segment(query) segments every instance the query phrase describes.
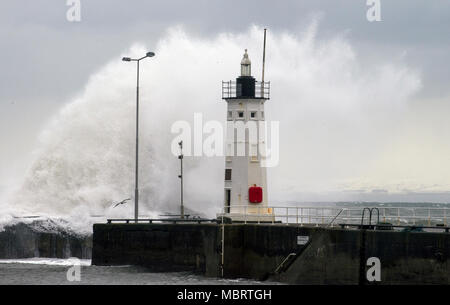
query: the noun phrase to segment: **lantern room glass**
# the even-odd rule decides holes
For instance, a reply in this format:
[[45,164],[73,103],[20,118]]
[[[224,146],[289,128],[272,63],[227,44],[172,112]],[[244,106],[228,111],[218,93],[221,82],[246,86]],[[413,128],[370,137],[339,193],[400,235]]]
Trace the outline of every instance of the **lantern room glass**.
[[241,64],[241,76],[251,76],[251,65],[249,64]]

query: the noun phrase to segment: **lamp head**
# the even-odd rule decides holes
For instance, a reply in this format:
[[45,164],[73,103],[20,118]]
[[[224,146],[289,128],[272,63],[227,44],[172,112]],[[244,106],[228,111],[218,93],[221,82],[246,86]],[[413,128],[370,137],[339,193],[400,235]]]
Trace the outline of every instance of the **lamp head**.
[[147,52],[146,56],[148,57],[152,57],[156,54],[153,52]]
[[127,57],[124,57],[123,56],[122,61],[131,61],[131,58]]

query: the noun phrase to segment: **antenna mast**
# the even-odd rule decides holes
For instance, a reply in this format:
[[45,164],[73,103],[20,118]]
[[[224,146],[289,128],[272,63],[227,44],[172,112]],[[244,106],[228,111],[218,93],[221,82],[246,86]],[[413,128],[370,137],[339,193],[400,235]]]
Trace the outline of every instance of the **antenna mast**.
[[266,40],[266,28],[264,28],[264,35],[263,52],[263,58],[262,73],[262,77],[261,90],[262,96],[264,99],[264,88],[265,86],[264,81],[265,63],[265,58]]

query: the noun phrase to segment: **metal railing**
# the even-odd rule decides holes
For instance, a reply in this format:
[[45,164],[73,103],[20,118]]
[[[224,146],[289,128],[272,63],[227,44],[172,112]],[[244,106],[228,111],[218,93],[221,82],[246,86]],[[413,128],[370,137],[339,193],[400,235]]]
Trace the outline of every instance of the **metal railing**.
[[107,219],[107,223],[109,224],[116,223],[123,223],[127,224],[134,223],[146,223],[150,224],[155,223],[175,223],[173,224],[180,223],[208,223],[217,222],[217,220],[215,219],[192,218],[191,219],[183,218],[185,219],[179,218],[162,218],[160,219]]
[[[222,99],[228,99],[237,98],[239,94],[236,93],[238,93],[238,89],[236,83],[236,81],[230,81],[222,81]],[[264,82],[256,81],[255,84],[255,98],[259,98],[270,99],[270,82]]]
[[328,226],[343,225],[355,226],[389,224],[395,227],[409,226],[436,227],[445,227],[449,226],[450,208],[432,207],[376,207],[379,212],[379,216],[374,223],[369,223],[370,217],[364,217],[364,211],[368,208],[358,207],[323,207],[301,206],[271,206],[269,207],[244,205],[238,206],[231,205],[223,208],[222,213],[218,214],[216,219],[193,218],[179,219],[181,218],[139,219],[107,219],[107,223],[155,223],[159,222],[180,223],[210,223],[215,222],[222,223],[231,218],[232,222],[253,223],[265,223],[289,225],[289,224],[302,225]]
[[275,274],[278,274],[285,266],[286,262],[287,262],[293,257],[297,255],[296,253],[289,253],[288,256],[286,256],[284,260],[280,263],[274,271]]
[[[335,207],[290,206],[272,206],[268,207],[243,205],[237,206],[224,206],[222,213],[218,215],[220,220],[220,216],[232,218],[234,222],[237,221],[242,222],[282,224],[313,225],[324,225],[333,226],[341,223],[352,224],[363,224],[370,221],[368,217],[363,218],[364,208],[362,207],[347,208]],[[379,214],[379,222],[390,223],[396,225],[410,225],[433,226],[440,225],[446,226],[449,224],[450,208],[430,207],[377,207]]]
[[450,228],[449,226],[438,225],[432,226],[417,225],[419,226],[411,225],[399,225],[385,224],[381,223],[379,224],[366,225],[356,224],[340,224],[338,225],[342,228],[354,227],[359,228],[383,230],[401,229],[408,231],[417,232],[422,232],[427,229],[431,229],[433,231],[443,231],[449,234]]

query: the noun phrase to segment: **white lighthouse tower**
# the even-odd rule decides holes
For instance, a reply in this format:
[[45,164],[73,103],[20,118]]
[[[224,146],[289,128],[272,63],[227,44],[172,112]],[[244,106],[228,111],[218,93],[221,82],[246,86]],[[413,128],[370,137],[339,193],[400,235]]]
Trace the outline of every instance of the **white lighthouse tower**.
[[227,103],[227,132],[224,191],[224,213],[234,221],[272,221],[272,212],[268,207],[268,198],[266,168],[262,166],[262,154],[265,150],[265,118],[264,105],[270,95],[270,82],[258,82],[251,75],[251,63],[246,49],[241,62],[241,75],[234,81],[222,82],[222,97]]

